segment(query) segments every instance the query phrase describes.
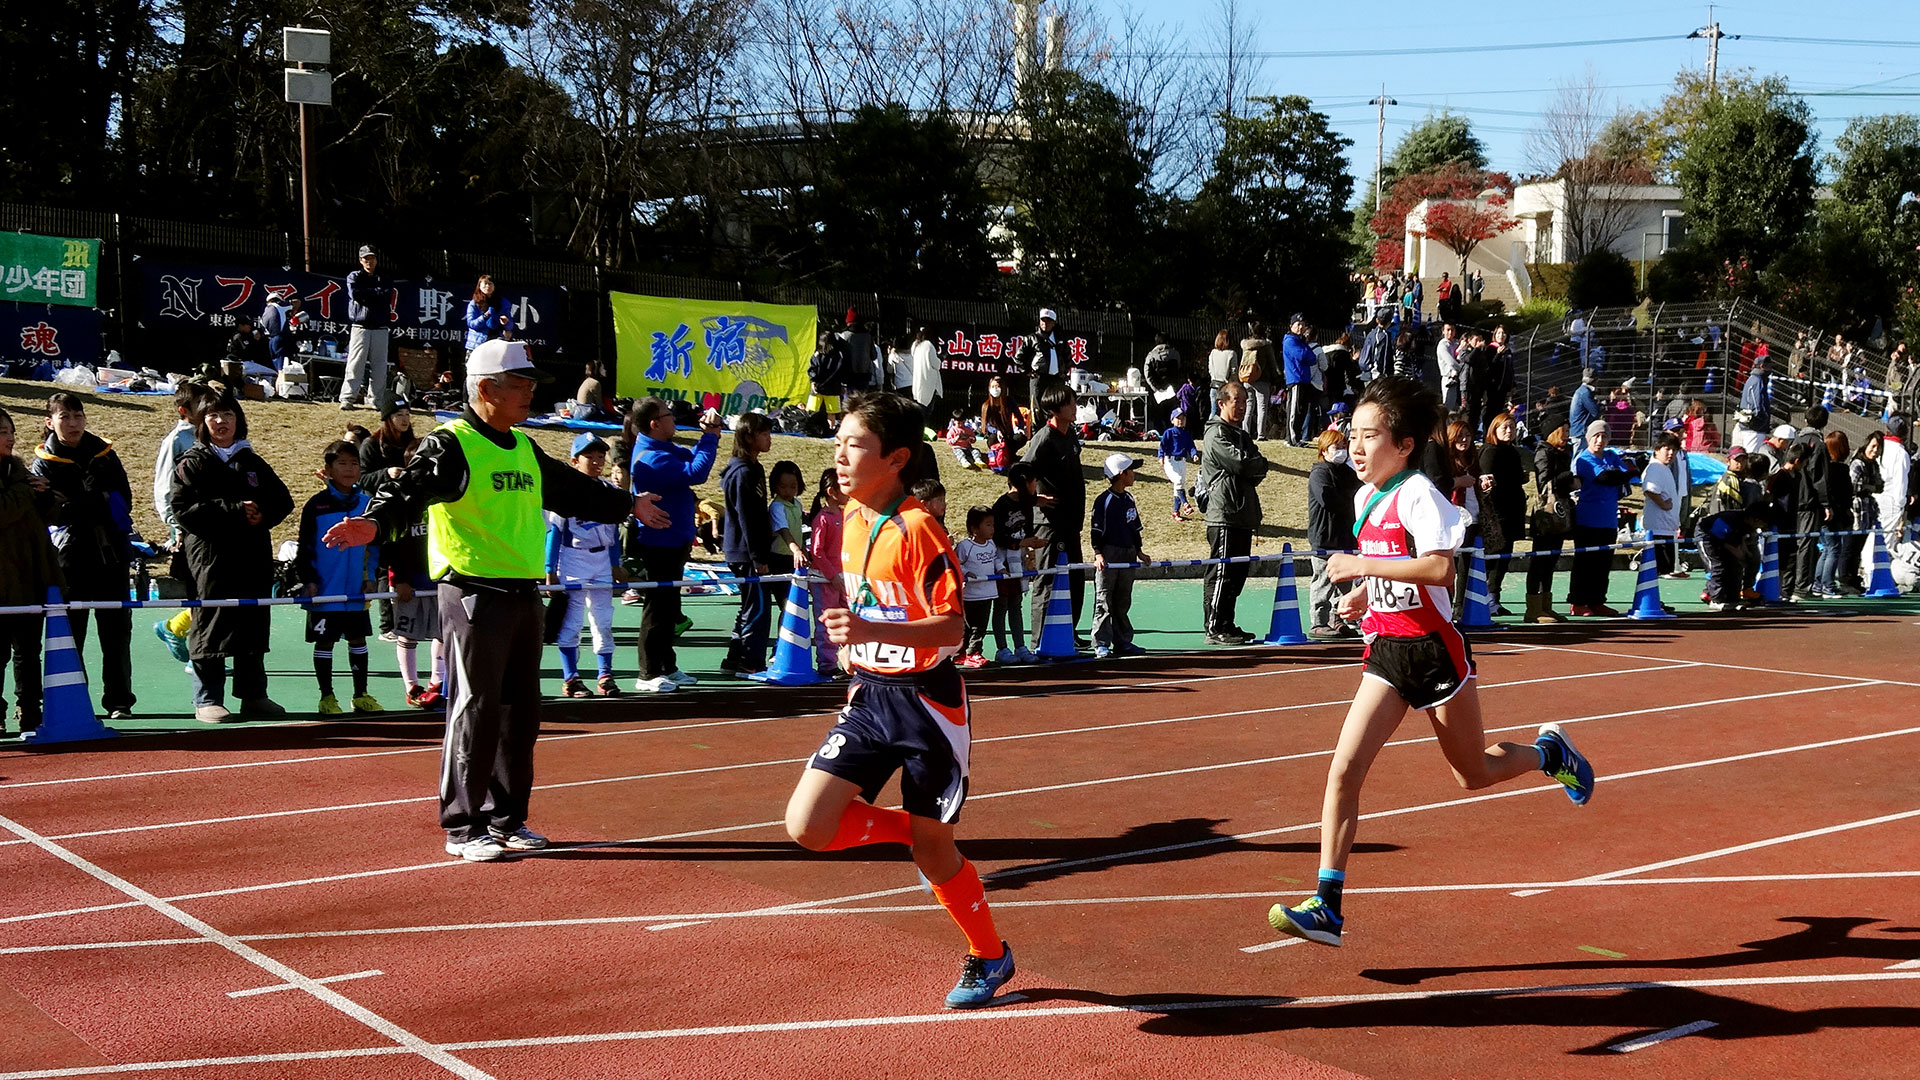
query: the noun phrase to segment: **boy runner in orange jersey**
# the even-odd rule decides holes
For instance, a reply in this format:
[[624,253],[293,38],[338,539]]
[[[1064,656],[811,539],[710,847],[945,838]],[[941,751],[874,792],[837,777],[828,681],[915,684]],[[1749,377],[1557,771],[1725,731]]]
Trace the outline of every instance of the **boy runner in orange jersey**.
[[[996,931],[978,873],[956,848],[953,829],[967,792],[971,727],[966,687],[952,659],[963,641],[964,619],[959,562],[945,533],[921,503],[909,495],[915,447],[922,441],[922,421],[917,405],[893,394],[871,394],[852,401],[836,435],[835,469],[846,503],[841,572],[848,606],[824,610],[819,619],[854,679],[837,724],[811,759],[789,801],[785,822],[792,839],[811,850],[826,851],[880,843],[909,844],[917,867],[968,940],[961,978],[945,999],[949,1008],[975,1008],[989,1004],[1015,971],[1013,952]],[[895,771],[902,771],[902,810],[871,804]]]

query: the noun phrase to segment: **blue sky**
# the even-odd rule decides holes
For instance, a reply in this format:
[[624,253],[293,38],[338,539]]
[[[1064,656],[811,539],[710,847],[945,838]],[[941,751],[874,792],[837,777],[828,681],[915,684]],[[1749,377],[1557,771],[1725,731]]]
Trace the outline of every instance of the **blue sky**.
[[[1467,116],[1487,146],[1494,169],[1527,172],[1526,134],[1552,100],[1556,82],[1580,76],[1590,64],[1599,82],[1626,107],[1644,107],[1658,100],[1681,67],[1705,67],[1706,42],[1684,37],[1708,22],[1707,5],[1638,0],[1526,3],[1407,0],[1386,4],[1240,0],[1243,14],[1257,20],[1252,47],[1265,53],[1421,49],[1415,56],[1268,59],[1261,74],[1263,92],[1306,94],[1354,144],[1348,153],[1358,187],[1372,175],[1376,132],[1374,107],[1366,104],[1382,87],[1401,104],[1388,110],[1385,142],[1389,155],[1398,137],[1429,113],[1448,109]],[[1718,4],[1715,10],[1724,32],[1748,36],[1721,42],[1720,71],[1744,67],[1786,76],[1796,92],[1833,94],[1808,97],[1825,154],[1852,116],[1920,110],[1920,4],[1909,0],[1774,0]],[[1130,0],[1150,20],[1183,27],[1193,48],[1212,49],[1215,0]],[[1672,40],[1515,51],[1498,49],[1505,44],[1579,42],[1657,36]],[[1837,46],[1761,38],[1872,40],[1874,45]],[[1109,18],[1119,9],[1114,0],[1095,0]]]

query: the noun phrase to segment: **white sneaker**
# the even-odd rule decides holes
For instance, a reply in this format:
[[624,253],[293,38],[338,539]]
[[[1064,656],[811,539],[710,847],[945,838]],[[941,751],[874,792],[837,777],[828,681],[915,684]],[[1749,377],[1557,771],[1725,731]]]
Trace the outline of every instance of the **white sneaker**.
[[634,684],[634,688],[637,692],[652,693],[663,693],[672,692],[680,687],[670,676],[662,676],[652,679],[638,679]]
[[448,840],[445,846],[447,854],[472,862],[481,862],[498,860],[507,853],[506,847],[497,839],[490,835],[484,835],[464,842]]
[[689,687],[698,685],[700,681],[697,677],[682,670],[676,670],[666,677],[680,687]]
[[535,832],[523,825],[509,833],[489,826],[489,836],[507,849],[515,851],[532,851],[546,849],[549,845],[549,839]]

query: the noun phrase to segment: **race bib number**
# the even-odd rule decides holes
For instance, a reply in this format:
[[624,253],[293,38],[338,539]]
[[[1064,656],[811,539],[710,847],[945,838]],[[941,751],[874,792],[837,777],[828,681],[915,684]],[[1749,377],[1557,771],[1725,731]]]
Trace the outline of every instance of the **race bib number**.
[[1419,586],[1377,577],[1368,577],[1367,581],[1369,607],[1373,610],[1383,612],[1404,612],[1423,607]]
[[907,669],[914,666],[917,658],[913,648],[895,644],[878,642],[862,642],[851,647],[851,661],[878,671]]

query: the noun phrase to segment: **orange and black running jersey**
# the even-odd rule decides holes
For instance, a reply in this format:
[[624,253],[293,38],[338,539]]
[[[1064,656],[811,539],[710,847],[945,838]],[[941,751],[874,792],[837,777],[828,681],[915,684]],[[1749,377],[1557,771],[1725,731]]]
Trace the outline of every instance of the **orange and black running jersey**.
[[[851,613],[866,621],[904,623],[963,611],[959,561],[943,528],[918,499],[907,497],[891,517],[881,520],[879,511],[850,500],[845,509],[842,548],[842,580]],[[959,641],[951,646],[929,649],[874,642],[861,643],[845,651],[853,669],[896,675],[928,671],[959,651]]]

